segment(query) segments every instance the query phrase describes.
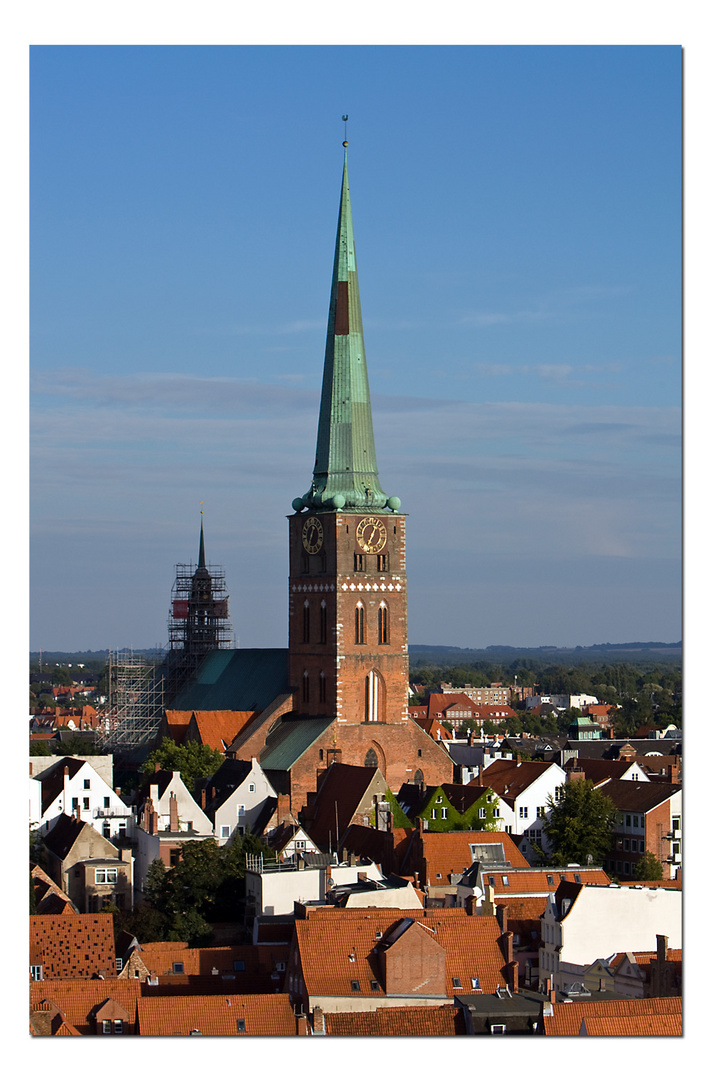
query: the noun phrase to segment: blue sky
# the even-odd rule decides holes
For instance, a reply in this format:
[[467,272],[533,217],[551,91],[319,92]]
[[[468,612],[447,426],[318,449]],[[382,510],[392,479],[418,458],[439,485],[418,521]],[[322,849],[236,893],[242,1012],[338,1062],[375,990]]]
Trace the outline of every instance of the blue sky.
[[209,560],[225,566],[236,638],[243,648],[286,645],[287,516],[311,478],[342,160],[343,112],[348,112],[349,173],[380,478],[408,515],[410,639],[431,644],[585,645],[600,641],[678,640],[681,628],[681,49],[673,46],[172,47],[40,46],[31,50],[31,649],[138,648],[163,643],[175,563],[195,559],[202,502]]

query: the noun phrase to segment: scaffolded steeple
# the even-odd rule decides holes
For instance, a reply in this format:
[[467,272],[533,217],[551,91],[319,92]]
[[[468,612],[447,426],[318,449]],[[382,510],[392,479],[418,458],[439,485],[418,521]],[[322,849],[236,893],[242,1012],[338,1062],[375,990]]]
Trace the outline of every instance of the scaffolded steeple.
[[294,499],[292,505],[297,512],[309,508],[315,510],[399,510],[400,499],[386,496],[380,485],[376,460],[358,281],[347,166],[347,140],[345,143],[343,174],[328,324],[315,464],[311,488],[300,498]]

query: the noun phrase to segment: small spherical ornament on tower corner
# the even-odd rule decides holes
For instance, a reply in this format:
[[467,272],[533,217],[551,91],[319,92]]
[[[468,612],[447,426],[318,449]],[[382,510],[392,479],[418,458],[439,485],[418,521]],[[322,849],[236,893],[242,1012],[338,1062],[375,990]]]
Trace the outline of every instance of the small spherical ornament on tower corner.
[[386,528],[383,522],[377,518],[370,516],[361,520],[357,526],[356,535],[357,542],[364,551],[371,554],[380,552],[385,546],[387,538]]
[[302,540],[305,550],[310,554],[316,554],[321,548],[323,541],[323,527],[321,522],[316,516],[310,516],[305,522],[302,531]]

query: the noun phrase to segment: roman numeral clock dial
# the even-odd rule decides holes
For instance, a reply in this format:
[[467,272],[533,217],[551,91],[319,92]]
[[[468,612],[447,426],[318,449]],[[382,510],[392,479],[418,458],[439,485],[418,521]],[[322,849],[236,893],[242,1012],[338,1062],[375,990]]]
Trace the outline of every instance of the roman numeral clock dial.
[[384,548],[387,538],[386,528],[383,522],[377,518],[370,516],[361,520],[357,526],[356,535],[357,542],[364,552],[372,554],[380,552]]
[[316,554],[321,548],[323,541],[323,527],[321,522],[316,516],[310,516],[305,522],[302,531],[302,543],[307,553],[312,554]]

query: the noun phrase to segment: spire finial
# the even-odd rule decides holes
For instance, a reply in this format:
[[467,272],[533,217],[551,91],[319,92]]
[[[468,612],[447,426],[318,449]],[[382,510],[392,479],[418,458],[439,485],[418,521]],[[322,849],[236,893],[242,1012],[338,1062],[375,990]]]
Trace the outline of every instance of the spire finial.
[[344,123],[344,140],[342,145],[346,148],[348,147],[347,134],[347,128],[348,114],[342,115],[342,120]]
[[203,503],[202,500],[200,504],[201,508],[200,512],[201,516],[200,538],[198,564],[198,568],[203,568],[206,566],[205,555],[203,521],[203,511],[202,509]]

